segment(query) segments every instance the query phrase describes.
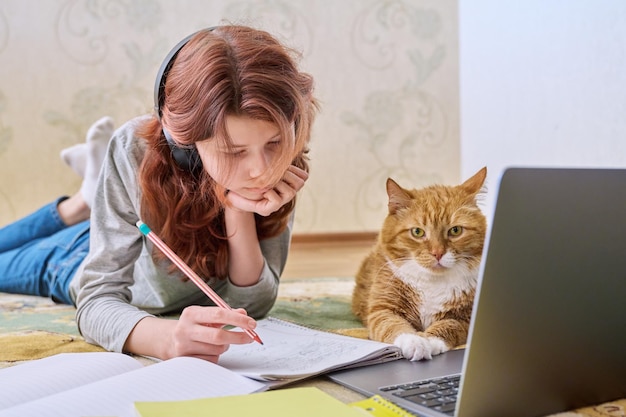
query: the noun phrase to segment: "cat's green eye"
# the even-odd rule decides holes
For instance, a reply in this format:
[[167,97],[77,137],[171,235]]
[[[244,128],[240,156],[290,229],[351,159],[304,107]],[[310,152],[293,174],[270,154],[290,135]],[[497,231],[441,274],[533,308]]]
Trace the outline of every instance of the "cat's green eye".
[[424,237],[425,233],[425,232],[423,229],[419,228],[411,228],[410,231],[412,237],[419,238]]
[[454,227],[450,228],[448,232],[449,236],[456,237],[461,235],[463,231],[463,227],[461,226],[452,226]]

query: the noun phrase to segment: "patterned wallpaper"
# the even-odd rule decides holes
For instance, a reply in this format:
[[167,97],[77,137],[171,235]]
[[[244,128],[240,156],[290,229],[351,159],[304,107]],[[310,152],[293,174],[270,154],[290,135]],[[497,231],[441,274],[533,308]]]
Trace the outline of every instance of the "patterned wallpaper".
[[322,110],[315,125],[311,147],[312,170],[310,179],[300,196],[296,221],[296,233],[317,233],[377,231],[386,213],[385,179],[390,176],[406,187],[417,187],[434,182],[457,183],[460,171],[457,1],[451,0],[193,0],[0,0],[0,226],[22,216],[59,195],[74,193],[81,181],[59,158],[60,149],[82,141],[89,125],[105,114],[113,117],[117,125],[135,116],[151,111],[154,77],[164,55],[179,40],[197,29],[225,22],[242,23],[266,29],[303,53],[302,68],[314,75]]

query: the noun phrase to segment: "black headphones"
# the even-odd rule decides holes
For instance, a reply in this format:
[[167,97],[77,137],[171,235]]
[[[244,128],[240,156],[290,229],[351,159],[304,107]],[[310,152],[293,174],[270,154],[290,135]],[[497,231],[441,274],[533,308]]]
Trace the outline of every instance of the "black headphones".
[[[157,119],[161,122],[162,113],[161,108],[165,98],[165,84],[168,73],[178,53],[188,42],[193,36],[202,31],[212,31],[215,27],[211,27],[194,33],[186,37],[177,44],[174,47],[166,56],[158,71],[155,83],[154,94],[154,109]],[[173,139],[168,131],[162,126],[163,134],[171,150],[172,156],[179,166],[183,169],[190,172],[196,176],[198,176],[202,169],[202,162],[194,144],[183,146],[176,143]]]

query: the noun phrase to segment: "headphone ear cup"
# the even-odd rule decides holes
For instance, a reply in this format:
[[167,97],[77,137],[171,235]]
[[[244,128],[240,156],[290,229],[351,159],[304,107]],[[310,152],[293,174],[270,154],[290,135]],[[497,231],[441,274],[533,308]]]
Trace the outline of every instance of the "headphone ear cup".
[[197,148],[193,145],[186,147],[182,147],[175,143],[168,131],[163,128],[163,132],[171,152],[173,158],[181,169],[188,171],[197,176],[199,175],[203,167],[202,162],[197,151]]

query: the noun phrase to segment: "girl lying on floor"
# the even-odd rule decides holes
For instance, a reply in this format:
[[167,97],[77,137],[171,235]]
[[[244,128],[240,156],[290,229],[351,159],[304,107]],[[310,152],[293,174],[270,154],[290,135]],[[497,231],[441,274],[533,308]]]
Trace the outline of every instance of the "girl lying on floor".
[[[62,157],[85,178],[79,192],[71,197],[61,197],[28,216],[0,229],[0,291],[48,296],[58,302],[77,305],[77,327],[86,340],[112,351],[123,351],[165,359],[178,356],[194,356],[214,361],[232,344],[251,343],[250,336],[229,326],[251,331],[257,325],[254,319],[267,314],[276,299],[278,282],[287,258],[296,194],[308,179],[307,149],[317,105],[312,93],[313,79],[297,69],[294,53],[265,32],[242,26],[227,25],[199,31],[178,44],[163,63],[155,87],[155,113],[131,120],[114,132],[111,118],[102,118],[88,131],[87,143],[65,150]],[[144,238],[135,223],[141,219],[236,310],[218,308]],[[179,320],[162,319],[157,314],[181,312]]]

